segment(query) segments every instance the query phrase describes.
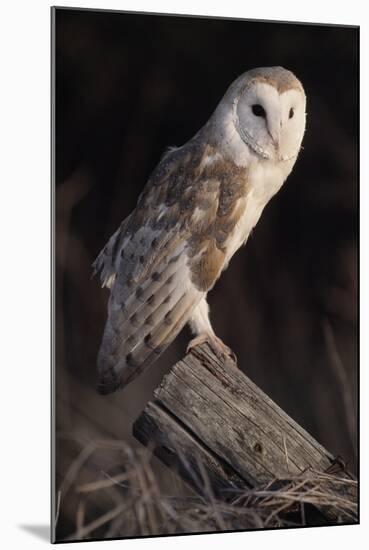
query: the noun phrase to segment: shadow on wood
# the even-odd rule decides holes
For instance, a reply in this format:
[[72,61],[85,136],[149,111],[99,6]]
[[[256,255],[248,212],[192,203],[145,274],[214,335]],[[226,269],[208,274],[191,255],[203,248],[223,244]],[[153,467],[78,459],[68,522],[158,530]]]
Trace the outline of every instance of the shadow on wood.
[[[330,471],[347,480],[353,479],[340,461],[336,459],[283,411],[242,372],[229,360],[225,363],[215,354],[208,343],[195,348],[172,368],[154,394],[155,399],[147,405],[144,411],[134,424],[133,433],[143,444],[152,446],[155,454],[166,464],[172,468],[200,494],[209,494],[209,489],[217,498],[232,499],[239,491],[269,485],[275,489],[308,472],[311,480],[314,472],[318,475]],[[329,492],[338,499],[349,499],[355,509],[357,499],[356,482],[333,483],[328,480],[327,485]],[[322,506],[313,502],[328,522],[352,522],[354,516],[346,517],[339,506]]]

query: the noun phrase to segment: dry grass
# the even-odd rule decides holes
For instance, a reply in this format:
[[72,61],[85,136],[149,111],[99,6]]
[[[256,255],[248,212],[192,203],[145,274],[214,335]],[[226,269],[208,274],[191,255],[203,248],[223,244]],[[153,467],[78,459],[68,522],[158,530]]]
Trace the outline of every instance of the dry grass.
[[[196,483],[202,483],[203,497],[192,493],[180,496],[164,493],[151,466],[152,455],[149,449],[134,449],[119,441],[106,440],[93,442],[86,446],[70,466],[58,490],[59,508],[55,524],[60,523],[64,507],[69,505],[72,494],[76,503],[74,514],[74,527],[66,540],[79,540],[100,537],[104,538],[187,533],[299,526],[322,523],[315,515],[311,521],[312,505],[322,511],[333,510],[332,521],[337,524],[357,522],[356,481],[329,474],[309,471],[289,479],[279,480],[251,489],[247,488],[230,492],[224,500],[215,497],[204,466],[199,468],[201,480],[196,477]],[[94,479],[81,483],[81,473],[97,450],[119,456],[121,466],[112,473],[94,470]]]

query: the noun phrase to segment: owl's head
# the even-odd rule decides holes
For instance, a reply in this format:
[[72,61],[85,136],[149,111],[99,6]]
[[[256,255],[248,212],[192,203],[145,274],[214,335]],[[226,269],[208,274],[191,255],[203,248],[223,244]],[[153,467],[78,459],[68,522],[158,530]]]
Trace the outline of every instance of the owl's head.
[[232,84],[226,93],[220,105],[224,120],[235,129],[242,142],[251,148],[254,153],[262,158],[283,161],[291,160],[297,157],[305,130],[305,119],[306,97],[302,85],[293,73],[281,67],[272,67],[254,69],[243,74]]

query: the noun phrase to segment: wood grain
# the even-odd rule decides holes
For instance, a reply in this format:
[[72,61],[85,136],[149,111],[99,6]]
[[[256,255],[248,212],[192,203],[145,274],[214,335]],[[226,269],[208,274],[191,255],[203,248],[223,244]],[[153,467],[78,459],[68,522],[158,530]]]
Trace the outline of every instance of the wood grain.
[[149,403],[134,425],[134,434],[141,442],[154,448],[154,452],[170,467],[175,468],[183,478],[199,492],[205,492],[206,476],[214,494],[232,493],[236,487],[254,487],[279,479],[288,479],[309,470],[326,472],[334,462],[334,457],[307,432],[292,419],[258,387],[230,360],[221,360],[207,343],[195,348],[172,368],[154,393],[155,401]]

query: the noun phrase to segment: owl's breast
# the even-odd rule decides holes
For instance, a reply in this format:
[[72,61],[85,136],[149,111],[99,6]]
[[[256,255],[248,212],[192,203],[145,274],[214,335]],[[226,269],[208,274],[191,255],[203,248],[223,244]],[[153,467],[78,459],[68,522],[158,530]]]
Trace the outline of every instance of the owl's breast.
[[202,179],[196,186],[198,190],[196,200],[191,203],[194,207],[187,226],[190,232],[187,244],[187,249],[192,277],[192,281],[199,290],[206,291],[211,288],[234,254],[246,240],[257,223],[265,206],[270,199],[280,188],[288,174],[270,161],[263,163],[258,158],[256,162],[250,163],[247,169],[228,164],[222,162],[206,163],[206,171],[211,165],[211,173],[201,173]]
[[282,167],[268,161],[264,163],[259,163],[250,170],[248,176],[248,182],[246,194],[238,199],[237,203],[234,210],[237,211],[237,222],[234,227],[225,243],[226,251],[226,262],[228,263],[231,258],[238,248],[246,242],[249,236],[259,219],[265,206],[280,188],[288,175],[289,171],[287,166]]
[[234,228],[225,242],[226,254],[226,263],[228,263],[231,258],[241,245],[245,243],[249,235],[259,219],[263,208],[262,204],[254,197],[251,190],[246,197],[239,199],[237,207],[240,212],[238,220]]

